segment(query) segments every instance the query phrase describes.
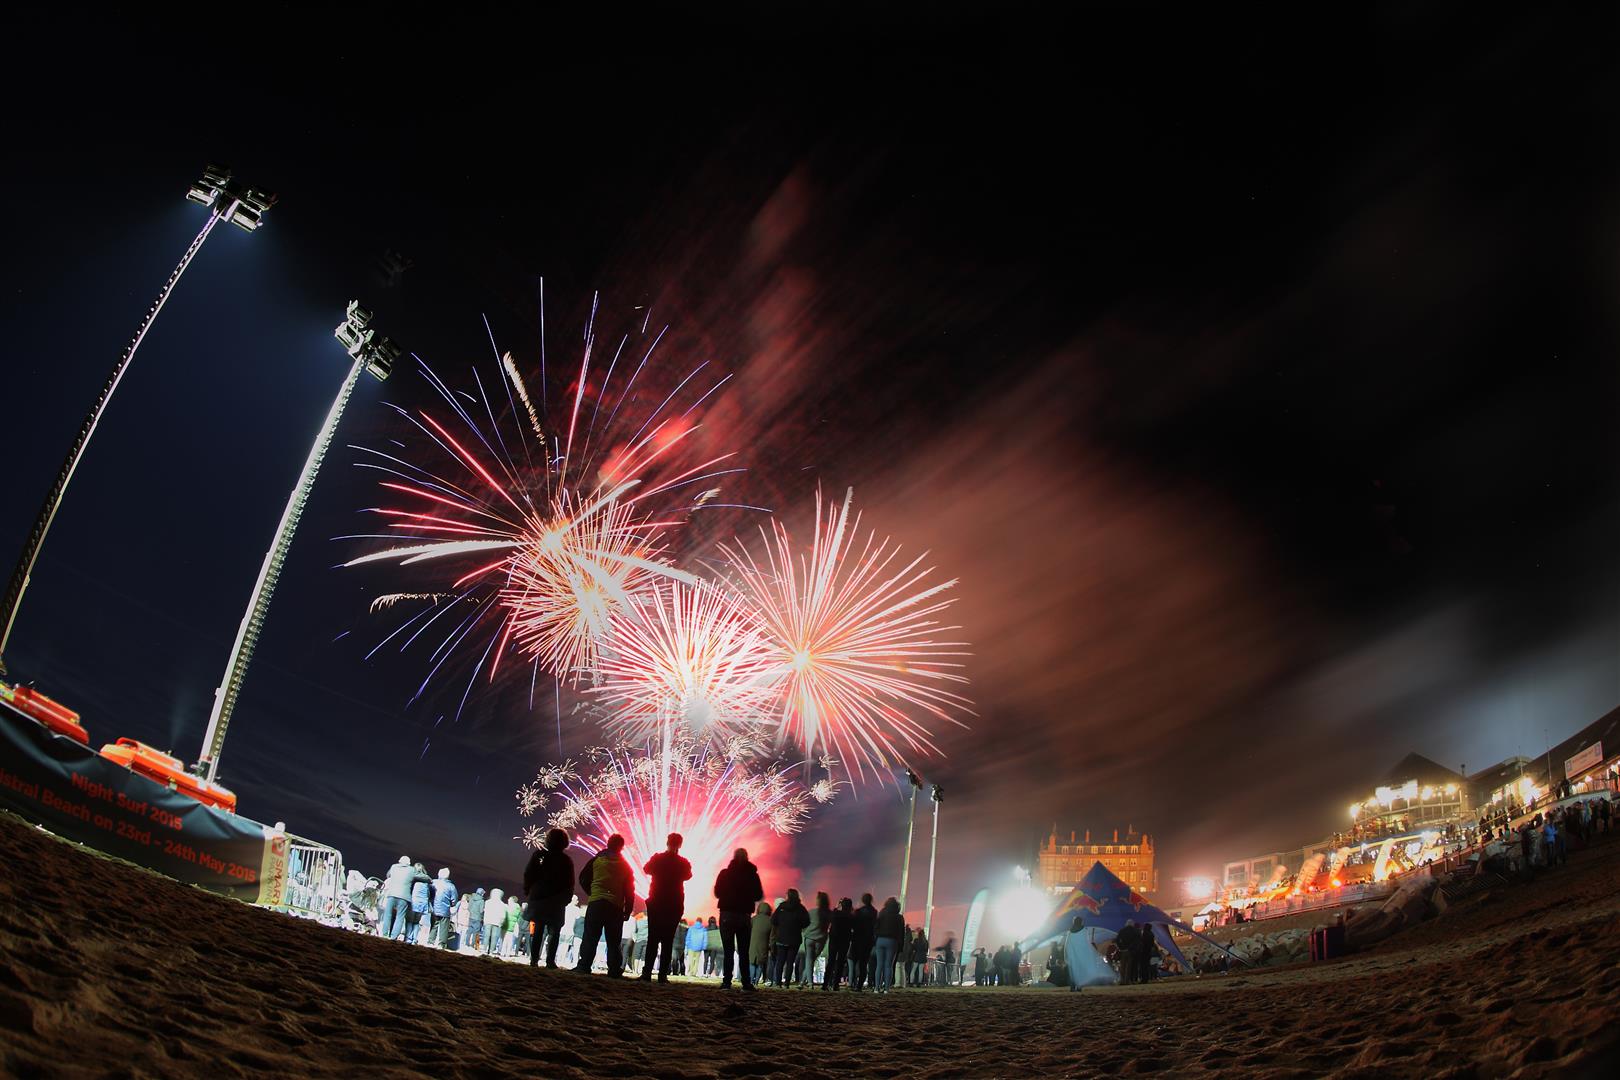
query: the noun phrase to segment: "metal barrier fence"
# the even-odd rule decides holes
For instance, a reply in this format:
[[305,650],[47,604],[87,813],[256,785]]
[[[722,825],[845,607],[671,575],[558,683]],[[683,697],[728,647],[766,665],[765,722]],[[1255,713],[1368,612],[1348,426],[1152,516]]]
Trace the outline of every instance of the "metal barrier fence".
[[346,880],[342,853],[336,849],[299,837],[289,836],[286,881],[281,901],[276,907],[295,913],[331,922],[342,922],[347,907]]

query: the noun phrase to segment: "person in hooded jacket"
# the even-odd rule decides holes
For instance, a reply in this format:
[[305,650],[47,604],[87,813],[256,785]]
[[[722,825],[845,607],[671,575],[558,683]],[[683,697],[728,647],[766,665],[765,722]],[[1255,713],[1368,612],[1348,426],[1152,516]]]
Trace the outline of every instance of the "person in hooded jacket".
[[486,896],[484,887],[478,887],[472,895],[465,898],[464,902],[467,931],[463,945],[476,951],[481,946],[483,935],[483,916],[486,903]]
[[411,898],[414,886],[418,880],[427,881],[427,876],[418,865],[413,866],[407,856],[401,856],[397,863],[389,869],[385,882],[384,893],[385,898],[379,929],[380,935],[391,940],[398,938],[407,928],[407,920],[411,907]]
[[526,951],[528,943],[525,936],[527,929],[527,922],[523,914],[523,901],[515,894],[506,902],[506,913],[502,928],[501,946],[498,955],[509,957],[520,955],[520,951]]
[[504,927],[506,916],[506,904],[503,899],[504,894],[501,889],[493,889],[484,904],[482,935],[482,951],[484,955],[498,956],[503,942]]
[[[719,927],[721,932],[723,987],[729,989],[734,958],[740,961],[746,951],[744,943],[750,942],[751,932],[750,920],[756,905],[765,897],[757,868],[749,861],[746,849],[738,848],[729,864],[717,875],[714,890],[720,912]],[[756,985],[748,963],[739,963],[741,984],[745,991],[753,991]]]
[[431,913],[432,917],[431,934],[431,944],[444,950],[449,947],[450,927],[452,910],[459,896],[459,892],[451,880],[448,868],[441,868],[436,879],[432,883]]
[[422,863],[413,864],[413,875],[406,936],[407,944],[417,944],[422,935],[421,927],[425,918],[432,919],[428,913],[431,905],[431,880],[428,876]]
[[646,957],[640,975],[643,980],[651,979],[655,962],[661,964],[658,981],[666,983],[673,970],[674,938],[678,921],[684,908],[684,884],[692,875],[690,863],[679,853],[683,843],[681,833],[670,833],[666,841],[666,850],[650,858],[643,869],[650,881],[646,907]]
[[707,932],[706,925],[700,916],[692,920],[685,937],[684,944],[686,954],[687,974],[694,976],[703,975],[703,965],[707,941]]
[[524,872],[523,881],[529,916],[534,924],[529,950],[531,967],[538,965],[541,952],[545,952],[547,968],[555,968],[563,924],[568,904],[573,897],[575,874],[573,862],[567,851],[570,839],[564,829],[554,828],[548,832],[543,847],[532,854]]
[[606,937],[606,959],[609,977],[619,978],[623,969],[622,932],[623,922],[633,910],[635,900],[633,871],[622,853],[625,841],[620,834],[612,834],[605,849],[586,863],[579,876],[580,887],[587,895],[584,935],[580,950],[580,958],[575,970],[582,973],[590,973],[599,943]]
[[[845,897],[840,900],[838,907],[827,915],[827,958],[822,987],[824,991],[836,990],[845,974],[853,929],[853,908],[851,898]],[[827,894],[818,894],[818,908],[821,900]]]
[[878,912],[873,906],[873,895],[868,893],[861,896],[861,904],[853,913],[853,928],[851,940],[851,985],[853,990],[858,991],[868,988],[869,983],[875,990],[876,974],[871,965],[871,958],[875,945]]
[[830,922],[832,913],[830,899],[826,892],[817,892],[816,905],[809,910],[809,921],[804,934],[803,965],[799,980],[800,986],[808,986],[814,981],[816,965],[826,947]]
[[875,952],[877,968],[876,975],[876,989],[878,993],[888,993],[892,986],[897,955],[906,927],[897,898],[889,897],[877,917],[875,929],[876,937]]
[[801,901],[798,890],[789,888],[785,899],[777,908],[772,917],[772,924],[776,933],[777,963],[772,984],[778,987],[795,983],[793,968],[797,958],[804,931],[809,926],[810,916]]
[[705,945],[705,973],[717,976],[724,976],[722,988],[729,986],[730,971],[722,971],[723,944],[721,931],[719,930],[716,918],[711,916],[708,921]]
[[772,930],[771,921],[773,910],[769,903],[762,900],[757,905],[756,912],[751,921],[748,956],[749,973],[754,984],[758,984],[768,972]]

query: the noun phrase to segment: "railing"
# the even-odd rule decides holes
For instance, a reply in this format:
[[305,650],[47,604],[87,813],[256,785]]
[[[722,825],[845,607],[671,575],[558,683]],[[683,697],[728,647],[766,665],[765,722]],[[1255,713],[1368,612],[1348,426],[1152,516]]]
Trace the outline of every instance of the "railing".
[[290,912],[331,922],[342,922],[347,906],[346,881],[342,853],[336,849],[302,838],[289,836],[286,880],[281,903],[276,906]]

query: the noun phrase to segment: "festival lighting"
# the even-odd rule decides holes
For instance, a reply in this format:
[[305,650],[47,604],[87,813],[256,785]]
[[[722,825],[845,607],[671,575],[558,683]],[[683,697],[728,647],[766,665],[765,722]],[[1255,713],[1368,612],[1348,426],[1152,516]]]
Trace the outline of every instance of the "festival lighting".
[[210,208],[210,214],[147,310],[113,368],[78,433],[32,527],[0,603],[0,674],[5,671],[3,657],[15,619],[39,554],[67,488],[108,404],[133,360],[138,349],[180,279],[219,221],[226,220],[251,233],[258,227],[276,198],[235,183],[229,170],[209,164],[202,178],[191,187],[186,198]]
[[992,916],[1000,931],[1021,942],[1039,929],[1050,915],[1056,903],[1056,899],[1033,887],[1028,874],[1022,867],[1015,867],[1013,872],[1017,885],[1000,893],[993,900],[991,906]]
[[922,565],[927,554],[905,561],[896,545],[871,533],[859,539],[860,516],[850,517],[852,492],[824,514],[819,490],[815,502],[816,527],[808,551],[796,550],[785,527],[774,520],[769,534],[761,527],[764,555],[759,559],[739,541],[722,547],[742,599],[760,614],[778,695],[774,710],[781,738],[811,756],[820,749],[853,763],[859,776],[869,767],[880,774],[918,752],[938,752],[928,729],[907,714],[912,709],[958,725],[957,712],[971,712],[971,701],[950,688],[968,681],[960,672],[965,643],[948,639],[955,628],[936,619],[953,601],[940,598],[956,581],[928,582],[934,568]]
[[1216,887],[1213,879],[1206,876],[1194,876],[1183,880],[1183,894],[1185,899],[1189,901],[1197,901],[1206,900],[1214,894]]
[[203,177],[188,190],[187,200],[212,209],[220,219],[250,234],[262,225],[264,216],[276,201],[276,197],[245,186],[235,180],[228,168],[210,164],[206,166]]
[[370,326],[372,314],[350,300],[344,321],[333,332],[353,361],[312,446],[298,480],[289,497],[252,590],[221,683],[216,692],[196,771],[212,782],[217,775],[220,755],[238,696],[267,614],[271,598],[303,511],[346,406],[363,372],[381,381],[387,377],[401,349]]

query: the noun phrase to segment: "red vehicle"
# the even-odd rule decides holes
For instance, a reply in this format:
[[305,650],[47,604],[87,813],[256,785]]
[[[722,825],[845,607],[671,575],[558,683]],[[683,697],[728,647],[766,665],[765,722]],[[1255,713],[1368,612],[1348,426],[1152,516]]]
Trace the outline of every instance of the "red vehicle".
[[0,700],[7,700],[19,711],[43,724],[54,733],[71,738],[87,746],[88,734],[80,722],[79,715],[30,687],[10,687],[0,683]]
[[237,799],[234,793],[216,783],[191,774],[178,759],[134,739],[120,738],[116,743],[104,745],[100,752],[103,757],[207,805],[233,813],[236,809]]

